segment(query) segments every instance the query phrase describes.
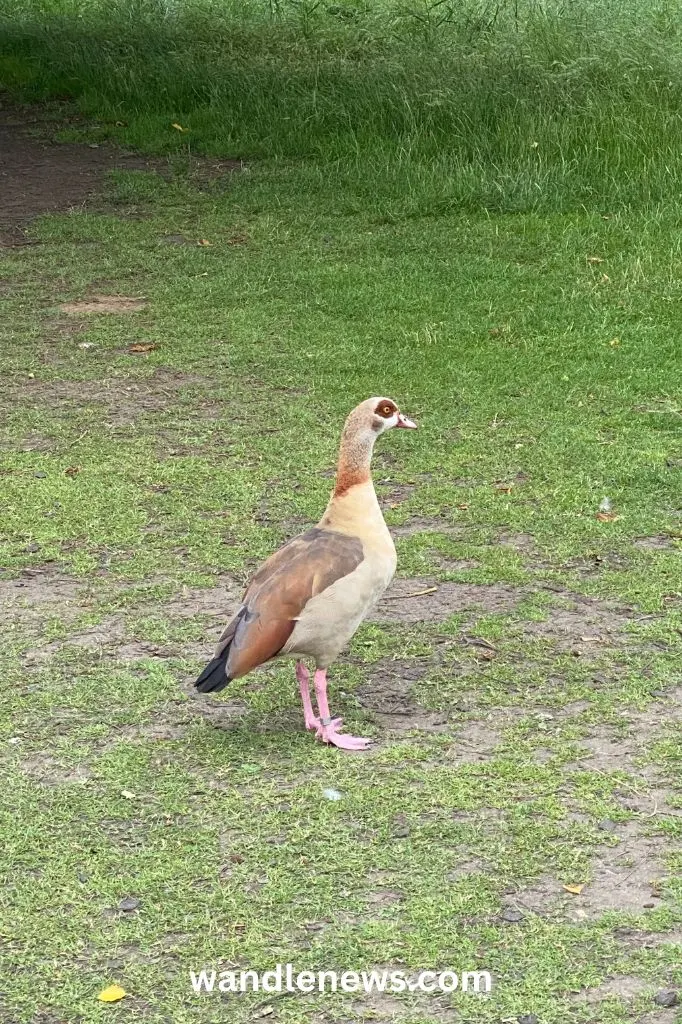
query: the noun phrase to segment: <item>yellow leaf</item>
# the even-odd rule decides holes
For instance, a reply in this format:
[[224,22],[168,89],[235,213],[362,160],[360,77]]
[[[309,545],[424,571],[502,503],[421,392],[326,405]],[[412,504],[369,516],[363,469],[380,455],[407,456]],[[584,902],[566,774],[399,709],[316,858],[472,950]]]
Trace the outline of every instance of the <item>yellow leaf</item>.
[[126,994],[124,989],[117,985],[110,985],[100,992],[97,998],[102,1002],[111,1003],[121,1000]]
[[569,893],[577,895],[581,893],[584,887],[583,883],[576,885],[562,885],[563,889]]
[[201,239],[196,243],[200,246],[211,246],[213,243],[206,239]]
[[177,123],[172,123],[172,127],[177,130],[181,132],[185,132],[189,129],[184,128],[184,127]]

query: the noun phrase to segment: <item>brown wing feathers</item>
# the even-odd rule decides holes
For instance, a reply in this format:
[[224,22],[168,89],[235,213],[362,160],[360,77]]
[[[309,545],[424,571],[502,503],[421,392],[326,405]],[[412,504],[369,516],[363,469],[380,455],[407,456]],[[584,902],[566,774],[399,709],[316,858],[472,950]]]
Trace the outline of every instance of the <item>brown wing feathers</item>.
[[362,542],[357,538],[316,527],[295,538],[270,557],[257,572],[246,591],[242,605],[221,636],[214,659],[205,669],[195,684],[202,693],[221,689],[232,679],[242,676],[279,653],[293,632],[297,619],[308,601],[336,581],[352,572],[363,559]]

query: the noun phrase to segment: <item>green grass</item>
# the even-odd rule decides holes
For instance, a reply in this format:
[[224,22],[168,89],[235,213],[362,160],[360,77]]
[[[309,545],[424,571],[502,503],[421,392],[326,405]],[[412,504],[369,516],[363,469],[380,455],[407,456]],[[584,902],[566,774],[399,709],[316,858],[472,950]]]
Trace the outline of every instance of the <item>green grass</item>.
[[[16,97],[71,100],[47,109],[61,138],[118,141],[172,157],[169,173],[115,173],[107,179],[106,209],[45,216],[28,227],[33,246],[0,250],[0,372],[3,376],[0,703],[2,925],[3,1024],[196,1021],[361,1022],[497,1024],[535,1014],[540,1024],[627,1024],[652,1019],[654,991],[681,985],[679,656],[682,625],[680,374],[679,48],[674,7],[595,4],[587,8],[447,8],[362,8],[349,19],[321,7],[235,7],[0,3],[0,78]],[[317,519],[327,500],[341,422],[357,400],[386,393],[421,426],[380,440],[374,475],[411,592],[438,586],[410,620],[365,623],[331,675],[332,704],[353,730],[376,740],[368,757],[322,749],[302,728],[289,665],[275,665],[235,686],[223,701],[194,700],[188,683],[212,648],[229,598],[275,545]],[[266,970],[279,961],[305,969],[490,969],[494,980],[488,998],[196,997],[188,973],[209,965]],[[59,306],[98,293],[145,296],[137,313],[69,316]],[[187,153],[248,157],[245,171],[208,180],[188,171]],[[390,679],[411,680],[410,707],[419,728],[392,729]],[[643,992],[623,1000],[598,987],[616,976],[640,979]],[[129,993],[115,1008],[97,1002],[97,992],[115,981]],[[524,919],[505,923],[500,912],[518,900]],[[604,495],[613,502],[614,521],[596,518]],[[132,913],[115,909],[129,895],[141,901]],[[138,342],[157,345],[146,355],[128,351]],[[613,909],[590,903],[615,892]],[[589,986],[595,1004],[574,997]]]
[[453,210],[568,210],[581,206],[602,211],[666,204],[677,197],[682,144],[679,0],[541,4],[531,0],[388,3],[316,3],[309,0],[250,1],[194,0],[172,5],[158,0],[120,0],[106,4],[68,0],[2,0],[0,7],[0,83],[17,95],[32,98],[70,97],[98,124],[98,135],[159,152],[194,152],[307,163],[309,176],[333,195],[340,189],[352,208],[373,208],[388,216],[436,214]]
[[[389,223],[369,211],[334,210],[295,170],[253,165],[248,173],[201,187],[131,172],[111,179],[112,213],[44,217],[30,229],[39,246],[5,252],[2,368],[11,389],[3,445],[3,565],[9,575],[48,563],[87,587],[32,617],[28,606],[5,626],[2,699],[7,777],[3,815],[8,1019],[30,1022],[41,1011],[63,1021],[225,1019],[224,1002],[191,994],[187,971],[216,963],[263,969],[293,959],[301,968],[488,968],[496,981],[491,999],[454,998],[462,1020],[485,1023],[535,1012],[543,1024],[594,1019],[569,993],[615,974],[633,974],[655,988],[680,982],[678,960],[664,933],[680,921],[679,884],[672,880],[656,910],[600,915],[576,925],[559,912],[530,912],[519,926],[499,921],[505,892],[550,874],[556,883],[589,882],[614,839],[596,828],[599,820],[638,821],[624,806],[651,787],[628,762],[597,771],[583,766],[583,740],[600,728],[635,730],[678,676],[681,578],[679,550],[679,410],[673,390],[679,361],[679,240],[676,220],[660,215],[451,216]],[[367,625],[334,673],[334,701],[350,724],[381,741],[371,758],[344,757],[320,748],[301,730],[288,667],[266,670],[257,690],[238,685],[248,716],[230,726],[202,716],[180,687],[212,644],[218,623],[190,601],[228,571],[239,581],[278,541],[315,519],[325,503],[342,417],[357,399],[384,391],[420,422],[419,433],[382,439],[375,474],[393,526],[427,516],[423,530],[398,539],[402,574],[520,588],[516,611],[456,615],[442,623]],[[423,669],[414,699],[451,717],[445,733],[390,734],[364,712],[355,691],[388,670],[394,658]],[[550,635],[531,634],[568,602],[544,584],[628,603],[633,630],[576,659]],[[673,858],[679,731],[666,717],[640,749],[661,770],[669,801],[641,823]],[[135,314],[82,317],[71,334],[57,305],[100,289],[105,278],[111,292],[145,294],[148,308]],[[358,1020],[363,1002],[332,995],[275,1000],[276,1020]],[[600,1022],[631,1022],[652,1003],[646,993],[633,1003],[600,1003]],[[450,1020],[449,1001],[406,1001],[406,1022]],[[498,735],[482,761],[462,753],[472,724]],[[616,938],[623,923],[659,933],[657,945],[630,948]],[[130,993],[115,1011],[96,1004],[97,991],[115,980]],[[230,1020],[251,1020],[263,1001],[254,995],[230,1004]],[[486,638],[497,650],[491,663],[459,640],[463,632]],[[594,517],[605,493],[621,518],[604,524]],[[531,551],[496,543],[509,533],[533,536]],[[99,622],[106,629],[90,649],[72,643]],[[126,663],[120,644],[162,645],[160,658],[143,647]],[[213,245],[168,245],[160,239],[176,232]],[[157,342],[150,355],[128,355],[131,341]],[[129,894],[142,901],[132,915],[114,909]],[[661,549],[636,546],[637,537],[664,537]],[[398,1008],[377,1002],[378,1018],[396,1019]],[[339,804],[323,799],[329,785],[345,795]],[[448,558],[477,563],[452,572]],[[410,832],[392,839],[397,820]]]

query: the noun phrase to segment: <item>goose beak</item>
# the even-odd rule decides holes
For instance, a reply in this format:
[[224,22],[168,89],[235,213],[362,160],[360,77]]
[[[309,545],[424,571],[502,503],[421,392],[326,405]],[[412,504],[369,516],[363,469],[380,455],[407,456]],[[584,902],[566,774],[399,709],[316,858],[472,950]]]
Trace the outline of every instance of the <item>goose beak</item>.
[[398,421],[396,425],[398,428],[413,429],[417,429],[417,424],[408,418],[404,414],[400,413],[398,415]]

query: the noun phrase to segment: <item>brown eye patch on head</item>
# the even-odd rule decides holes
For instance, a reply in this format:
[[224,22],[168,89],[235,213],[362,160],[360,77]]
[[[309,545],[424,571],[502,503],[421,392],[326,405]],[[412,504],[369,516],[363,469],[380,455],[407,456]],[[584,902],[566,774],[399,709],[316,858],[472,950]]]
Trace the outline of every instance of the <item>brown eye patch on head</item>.
[[398,410],[395,404],[389,400],[385,400],[378,404],[375,410],[376,414],[384,418],[389,418],[399,411]]

